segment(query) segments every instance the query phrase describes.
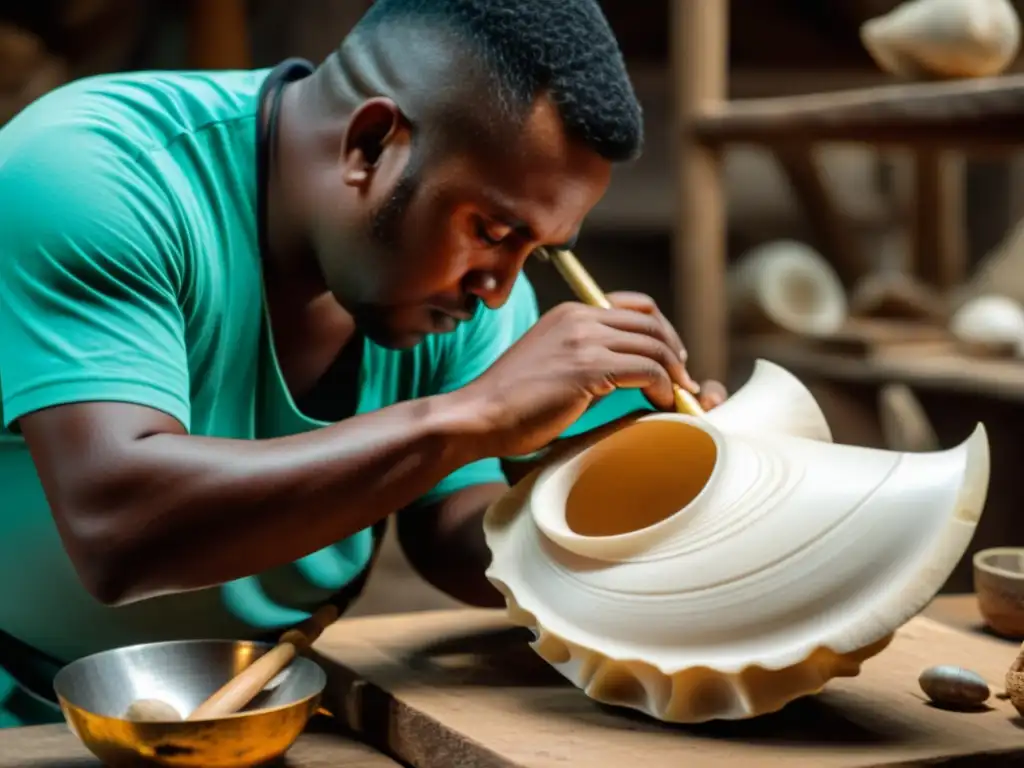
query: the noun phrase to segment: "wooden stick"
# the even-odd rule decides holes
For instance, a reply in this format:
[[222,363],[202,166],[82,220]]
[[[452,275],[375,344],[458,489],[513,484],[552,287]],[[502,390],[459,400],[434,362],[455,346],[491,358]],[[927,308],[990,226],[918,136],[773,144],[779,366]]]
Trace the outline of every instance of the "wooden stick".
[[[614,308],[607,297],[571,251],[539,248],[537,252],[542,258],[551,261],[580,300],[588,305],[607,309]],[[705,412],[693,395],[678,385],[673,385],[675,404],[678,412],[694,416],[702,416]]]
[[312,645],[327,626],[338,618],[338,611],[335,605],[325,605],[303,624],[283,633],[278,644],[271,650],[259,658],[198,706],[186,719],[191,721],[212,719],[233,714],[241,710],[277,675],[294,659],[297,654]]

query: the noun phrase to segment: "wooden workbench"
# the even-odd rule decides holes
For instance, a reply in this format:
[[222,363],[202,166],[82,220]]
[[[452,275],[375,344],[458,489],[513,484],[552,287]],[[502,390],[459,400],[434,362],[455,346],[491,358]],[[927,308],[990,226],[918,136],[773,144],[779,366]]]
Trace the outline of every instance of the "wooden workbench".
[[[341,622],[324,633],[315,649],[329,676],[327,704],[361,738],[415,768],[485,767],[490,768],[602,768],[640,762],[647,768],[745,768],[847,768],[918,765],[1024,765],[1024,737],[1020,719],[1008,701],[992,698],[984,711],[968,713],[945,712],[928,704],[916,682],[924,667],[946,663],[970,667],[985,677],[996,691],[1017,652],[1017,644],[957,629],[922,615],[907,624],[883,653],[866,662],[857,678],[832,680],[822,694],[793,702],[781,712],[746,721],[686,726],[665,725],[624,710],[601,707],[565,681],[528,649],[529,632],[508,626],[500,612],[464,610],[372,617]],[[958,623],[973,623],[967,604],[943,612],[942,607],[930,607],[932,615],[953,615]]]
[[[80,743],[63,724],[0,730],[0,768],[100,768],[101,764]],[[286,761],[278,768],[399,768],[398,763],[374,750],[347,737],[331,732],[334,724],[322,719],[314,723],[286,755]]]
[[[926,749],[928,733],[900,732],[912,720],[913,708],[926,707],[915,694],[906,694],[906,722],[889,721],[889,730],[880,734],[870,712],[871,696],[851,699],[849,691],[877,686],[877,675],[840,682],[837,695],[790,705],[789,712],[745,724],[721,724],[691,730],[653,725],[642,718],[611,713],[592,704],[550,671],[519,641],[500,669],[492,665],[469,669],[470,656],[460,647],[437,648],[403,671],[389,661],[389,650],[403,641],[391,631],[403,622],[410,629],[412,641],[438,624],[459,625],[458,612],[430,612],[341,621],[334,627],[325,665],[331,676],[328,695],[338,706],[339,718],[362,732],[363,738],[399,752],[413,766],[488,768],[583,765],[593,768],[618,765],[623,754],[644,755],[647,768],[677,764],[682,750],[687,766],[800,766],[921,764],[871,761],[886,750],[908,755]],[[938,597],[923,614],[943,627],[928,622],[910,633],[931,632],[936,641],[935,654],[950,662],[968,664],[995,677],[1018,644],[984,637],[974,595]],[[0,768],[98,768],[98,764],[63,724],[0,731]],[[399,763],[341,734],[339,724],[318,717],[289,754],[283,768],[397,768]],[[999,701],[992,711],[975,714],[931,713],[930,727],[950,727],[955,742],[957,722],[972,726],[969,744],[1005,748],[1010,705]],[[478,640],[498,650],[508,646],[509,634],[500,632]],[[468,628],[490,613],[467,610],[462,612]],[[535,707],[533,729],[517,729],[529,706]],[[504,700],[507,722],[493,720],[494,701]],[[610,734],[618,747],[605,756],[599,738]],[[801,731],[801,719],[807,718],[816,732],[811,742]],[[553,732],[562,751],[545,751],[543,745]],[[1024,762],[1024,733],[1012,759]],[[359,668],[358,675],[338,665],[341,657]],[[999,755],[987,757],[985,765],[1018,764],[998,762]],[[530,697],[516,699],[515,687],[530,691]],[[452,723],[459,721],[471,724],[460,732]],[[383,631],[385,640],[365,646]],[[889,658],[898,664],[899,648]],[[979,652],[987,658],[969,658]]]

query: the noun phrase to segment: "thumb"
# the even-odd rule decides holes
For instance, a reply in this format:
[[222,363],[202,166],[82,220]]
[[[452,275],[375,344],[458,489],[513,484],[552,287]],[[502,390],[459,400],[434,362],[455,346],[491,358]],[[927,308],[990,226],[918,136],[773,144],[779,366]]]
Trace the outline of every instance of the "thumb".
[[720,382],[713,380],[708,380],[703,383],[701,387],[699,398],[702,407],[706,410],[710,410],[722,404],[728,397],[728,393],[725,387]]

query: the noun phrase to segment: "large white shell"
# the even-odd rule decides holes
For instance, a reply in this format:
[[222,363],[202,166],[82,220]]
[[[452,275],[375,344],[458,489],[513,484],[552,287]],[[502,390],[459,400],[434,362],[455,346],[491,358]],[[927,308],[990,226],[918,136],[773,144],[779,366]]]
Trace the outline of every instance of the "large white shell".
[[887,14],[867,21],[861,26],[861,37],[863,44],[880,68],[893,75],[911,78],[934,77],[956,78],[992,76],[1001,73],[1014,61],[1020,45],[1020,21],[1012,4],[1007,0],[909,0]]
[[920,611],[939,590],[968,545],[984,505],[989,479],[988,442],[981,424],[965,443],[948,451],[912,454],[833,444],[825,421],[809,392],[780,367],[759,360],[753,377],[729,402],[700,419],[674,414],[651,415],[528,477],[487,512],[484,526],[493,559],[487,575],[506,598],[510,619],[535,631],[535,651],[594,700],[640,710],[660,720],[683,722],[746,718],[778,710],[791,700],[820,690],[831,677],[858,675],[861,662],[885,648],[894,631]]
[[818,336],[832,334],[841,328],[848,316],[848,301],[839,277],[825,258],[808,245],[795,240],[777,240],[757,246],[744,254],[729,274],[728,285],[730,307],[738,325],[748,325],[767,322],[776,327],[801,335]]
[[1014,300],[998,295],[983,295],[967,301],[955,312],[950,321],[950,330],[957,339],[969,344],[996,349],[1006,347],[1014,350],[1019,354],[1024,353],[1024,308]]

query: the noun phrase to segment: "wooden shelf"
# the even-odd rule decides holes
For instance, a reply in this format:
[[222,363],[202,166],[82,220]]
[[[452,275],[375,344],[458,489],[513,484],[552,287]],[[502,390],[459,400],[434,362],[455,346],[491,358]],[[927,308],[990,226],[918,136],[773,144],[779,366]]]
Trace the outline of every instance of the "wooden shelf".
[[917,356],[898,352],[861,357],[817,350],[798,339],[748,337],[734,340],[731,346],[734,358],[745,360],[763,358],[777,363],[800,377],[878,384],[900,382],[912,387],[980,394],[1006,400],[1024,403],[1024,361],[977,359],[954,353]]
[[961,81],[900,84],[819,94],[728,101],[695,121],[694,130],[699,138],[708,143],[806,144],[812,142],[847,142],[935,149],[956,149],[971,153],[1005,152],[1020,147],[1024,140],[1024,74]]

